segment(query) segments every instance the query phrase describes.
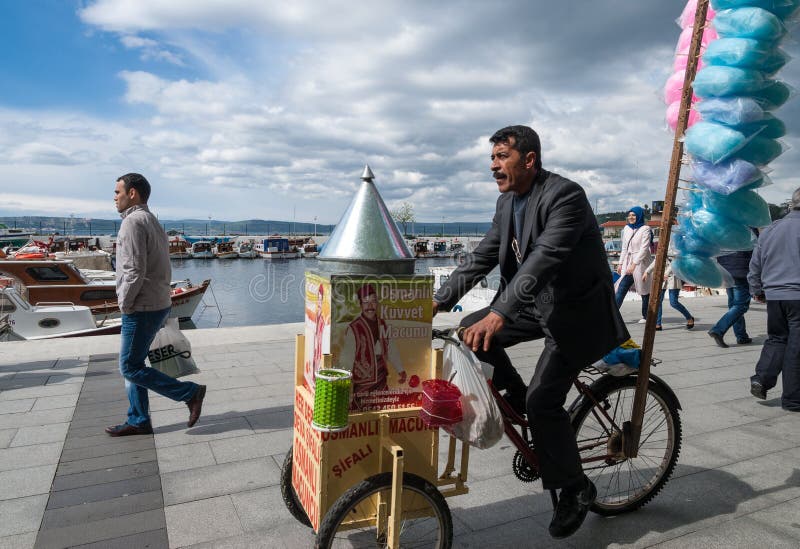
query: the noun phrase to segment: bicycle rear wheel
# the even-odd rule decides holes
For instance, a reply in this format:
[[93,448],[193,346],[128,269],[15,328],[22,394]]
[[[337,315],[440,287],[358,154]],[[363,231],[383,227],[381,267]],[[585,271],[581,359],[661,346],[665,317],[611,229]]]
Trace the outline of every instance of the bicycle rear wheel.
[[582,405],[574,412],[572,423],[575,431],[584,471],[597,487],[598,495],[591,509],[598,514],[610,516],[636,510],[653,499],[671,476],[677,461],[681,444],[681,426],[677,403],[669,391],[651,380],[649,384],[637,458],[625,458],[622,449],[622,424],[631,419],[637,377],[632,376],[621,378],[606,376],[592,386],[591,391],[598,405],[585,395]]
[[[388,504],[391,500],[392,473],[383,473],[369,478],[351,488],[338,499],[325,515],[318,532],[316,546],[320,549],[362,547],[377,548],[386,547],[387,510],[379,512],[379,500]],[[406,472],[403,476],[402,497],[402,510],[399,545],[403,548],[425,548],[450,549],[452,540],[452,518],[445,499],[435,486],[420,477]]]

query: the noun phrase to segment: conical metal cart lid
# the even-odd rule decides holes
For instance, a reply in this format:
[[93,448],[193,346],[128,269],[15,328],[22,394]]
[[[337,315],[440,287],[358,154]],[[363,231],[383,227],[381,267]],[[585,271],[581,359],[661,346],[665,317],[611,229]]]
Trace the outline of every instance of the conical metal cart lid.
[[[363,267],[366,262],[376,262],[376,274],[392,272],[399,268],[413,273],[414,257],[407,245],[390,213],[373,182],[374,175],[367,164],[361,177],[363,183],[335,228],[319,256],[320,261],[336,261],[340,269],[346,264],[359,265]],[[364,269],[355,269],[361,273]]]

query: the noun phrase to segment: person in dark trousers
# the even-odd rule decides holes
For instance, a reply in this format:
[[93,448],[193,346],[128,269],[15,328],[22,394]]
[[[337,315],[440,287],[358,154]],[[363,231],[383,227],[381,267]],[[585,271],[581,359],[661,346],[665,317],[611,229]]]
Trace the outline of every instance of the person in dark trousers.
[[114,202],[123,220],[117,237],[116,256],[116,288],[119,308],[122,314],[121,341],[119,361],[130,405],[125,423],[105,428],[106,433],[113,437],[146,434],[153,434],[149,411],[148,389],[176,401],[185,401],[189,409],[188,427],[192,427],[199,418],[207,386],[177,380],[145,364],[150,345],[169,314],[171,306],[171,271],[167,236],[158,220],[149,210],[147,203],[151,190],[149,182],[140,174],[132,173],[122,176],[116,181]]
[[[579,528],[598,491],[583,473],[575,437],[568,414],[563,407],[574,377],[584,368],[630,338],[616,305],[610,272],[598,224],[584,192],[578,184],[542,168],[539,136],[527,126],[513,126],[501,129],[492,136],[491,170],[500,192],[491,229],[434,296],[434,310],[450,310],[477,282],[499,264],[501,279],[500,288],[490,306],[467,316],[462,322],[463,340],[479,357],[495,367],[493,381],[518,411],[527,411],[539,460],[544,489],[561,490],[548,532],[557,539],[569,536]],[[530,384],[527,389],[504,348],[539,338],[546,340]],[[591,323],[591,331],[579,328]]]
[[751,259],[748,280],[752,294],[756,300],[767,304],[767,327],[768,335],[755,369],[755,373],[751,378],[751,394],[758,398],[766,399],[767,391],[776,386],[778,374],[782,374],[782,390],[781,403],[784,410],[796,412],[800,411],[800,187],[793,193],[790,212],[783,218],[775,222],[765,229],[759,239]]
[[753,341],[748,334],[746,328],[745,314],[749,308],[751,296],[747,278],[752,251],[741,251],[717,257],[717,261],[733,277],[733,286],[726,288],[728,299],[728,310],[707,333],[719,347],[728,348],[728,344],[723,340],[727,331],[732,327],[738,344],[748,344]]

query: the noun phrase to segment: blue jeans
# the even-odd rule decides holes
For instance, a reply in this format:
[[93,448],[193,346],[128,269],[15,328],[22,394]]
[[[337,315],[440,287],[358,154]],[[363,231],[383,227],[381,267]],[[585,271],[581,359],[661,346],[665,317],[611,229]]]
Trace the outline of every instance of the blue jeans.
[[[673,289],[669,289],[669,302],[672,308],[681,313],[687,321],[693,318],[689,311],[679,302],[680,289],[677,288]],[[662,289],[660,293],[659,307],[658,311],[656,324],[660,326],[662,323],[662,307],[665,294],[665,290]]]
[[200,386],[192,382],[183,382],[173,378],[155,369],[146,366],[145,361],[150,346],[169,313],[170,308],[158,311],[138,312],[122,315],[121,338],[121,346],[119,358],[120,371],[124,378],[126,390],[130,405],[127,417],[127,424],[135,426],[142,426],[150,423],[148,389],[176,401],[189,401]]
[[[630,289],[634,284],[634,280],[633,275],[624,275],[620,280],[615,297],[617,308],[621,307],[625,297]],[[649,299],[649,294],[640,296],[641,300],[642,318],[646,318]]]
[[615,296],[616,300],[616,304],[618,308],[622,305],[623,301],[629,290],[634,284],[633,275],[623,275],[617,287],[617,291]]
[[727,288],[728,304],[729,309],[709,331],[722,337],[732,327],[738,342],[748,338],[744,316],[749,307],[751,297],[747,280],[736,278],[732,288]]

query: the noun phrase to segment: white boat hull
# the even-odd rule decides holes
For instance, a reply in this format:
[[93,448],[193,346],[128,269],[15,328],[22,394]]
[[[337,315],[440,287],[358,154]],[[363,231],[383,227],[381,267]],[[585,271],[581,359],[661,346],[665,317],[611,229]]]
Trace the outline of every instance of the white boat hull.
[[119,333],[121,323],[119,319],[112,320],[106,319],[99,323],[93,316],[89,307],[63,303],[32,305],[28,303],[12,288],[5,288],[2,294],[4,311],[7,315],[8,326],[15,335],[26,340],[33,340],[63,337],[75,337],[87,335],[99,335],[111,333]]
[[195,252],[191,254],[191,257],[195,259],[203,259],[207,258],[209,259],[214,258],[214,256],[213,252],[209,251],[205,252]]
[[283,259],[294,259],[298,258],[298,252],[260,252],[261,257],[268,260]]

